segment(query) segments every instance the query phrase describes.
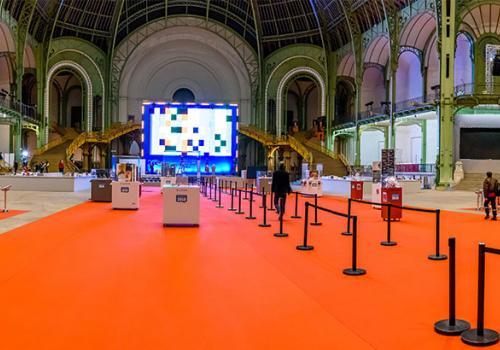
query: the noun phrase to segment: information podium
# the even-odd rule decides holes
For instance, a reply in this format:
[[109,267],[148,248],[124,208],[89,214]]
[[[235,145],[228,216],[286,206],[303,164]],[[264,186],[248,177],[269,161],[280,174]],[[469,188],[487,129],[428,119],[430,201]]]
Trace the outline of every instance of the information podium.
[[139,209],[140,186],[140,182],[116,181],[111,183],[112,189],[112,209],[126,209],[135,210]]
[[163,226],[199,226],[200,210],[200,197],[199,186],[180,186],[166,185],[162,188],[163,196]]
[[363,200],[363,181],[360,181],[352,180],[350,186],[350,198],[352,199],[359,200]]
[[[382,188],[381,199],[382,204],[390,204],[398,206],[402,206],[402,187],[394,187],[392,188]],[[391,221],[396,220],[400,220],[402,217],[402,208],[397,208],[391,207]],[[381,214],[383,219],[386,220],[388,219],[388,206],[382,206]]]

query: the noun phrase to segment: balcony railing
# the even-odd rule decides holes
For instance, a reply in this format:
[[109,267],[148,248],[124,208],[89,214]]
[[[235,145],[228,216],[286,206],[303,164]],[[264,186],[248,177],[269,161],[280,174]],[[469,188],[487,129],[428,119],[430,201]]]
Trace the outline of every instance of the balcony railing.
[[21,116],[29,121],[35,122],[39,122],[41,119],[40,115],[37,112],[37,107],[32,105],[25,104],[4,93],[0,92],[0,106],[12,110],[21,114]]
[[455,96],[460,97],[458,96],[479,95],[500,95],[500,84],[496,83],[488,84],[481,84],[470,83],[466,84],[462,84],[455,87]]

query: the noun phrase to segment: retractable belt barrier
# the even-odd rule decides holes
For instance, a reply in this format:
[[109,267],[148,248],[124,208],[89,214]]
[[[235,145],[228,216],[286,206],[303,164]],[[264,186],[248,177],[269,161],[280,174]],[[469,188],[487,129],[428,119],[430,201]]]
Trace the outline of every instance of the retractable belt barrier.
[[267,195],[264,191],[262,195],[263,201],[263,222],[258,226],[263,227],[270,227],[271,225],[267,223],[267,198],[266,200]]
[[295,206],[294,215],[290,217],[296,219],[300,218],[302,217],[298,215],[298,197],[300,193],[298,192],[294,192],[295,194]]
[[455,237],[451,237],[448,239],[449,253],[449,318],[439,321],[434,324],[434,328],[437,333],[445,335],[459,335],[470,328],[470,323],[464,320],[456,319],[456,281],[456,242]]
[[465,331],[461,334],[461,338],[464,343],[475,346],[486,346],[496,344],[499,340],[499,333],[493,329],[484,329],[484,306],[485,302],[484,298],[485,292],[485,273],[486,253],[500,255],[500,249],[488,247],[483,243],[479,243],[478,260],[478,284],[477,307],[477,326],[476,328]]
[[315,249],[312,245],[308,245],[308,237],[309,215],[309,207],[313,206],[316,210],[320,210],[329,213],[333,215],[343,217],[348,219],[346,220],[353,220],[352,245],[352,263],[351,267],[343,270],[343,273],[347,275],[357,276],[366,274],[366,270],[357,267],[357,221],[358,217],[347,214],[342,213],[307,202],[306,201],[304,211],[305,215],[304,224],[304,235],[303,244],[296,247],[297,250],[302,250],[306,251]]
[[[354,199],[348,198],[348,214],[351,218],[352,206],[352,202],[364,204],[385,206],[388,207],[387,232],[387,240],[381,242],[381,245],[388,246],[393,246],[398,243],[391,241],[391,219],[390,214],[392,208],[411,211],[435,214],[435,253],[428,256],[428,259],[433,260],[446,260],[447,256],[440,253],[440,209],[425,209],[412,207],[400,206],[389,203],[380,203],[363,200]],[[347,220],[347,230],[341,233],[344,235],[351,235],[350,228],[350,220]]]
[[278,202],[279,208],[279,221],[280,223],[279,228],[279,232],[274,234],[275,237],[288,237],[288,233],[284,233],[283,230],[283,219],[284,213],[283,198],[279,198],[279,204]]

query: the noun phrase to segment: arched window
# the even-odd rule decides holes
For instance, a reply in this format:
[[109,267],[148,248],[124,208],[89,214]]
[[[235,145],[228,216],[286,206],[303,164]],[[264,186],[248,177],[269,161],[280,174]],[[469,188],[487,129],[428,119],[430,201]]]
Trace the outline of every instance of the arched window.
[[176,102],[186,103],[189,102],[193,102],[195,101],[195,97],[193,93],[190,89],[184,88],[179,88],[173,95],[173,101]]

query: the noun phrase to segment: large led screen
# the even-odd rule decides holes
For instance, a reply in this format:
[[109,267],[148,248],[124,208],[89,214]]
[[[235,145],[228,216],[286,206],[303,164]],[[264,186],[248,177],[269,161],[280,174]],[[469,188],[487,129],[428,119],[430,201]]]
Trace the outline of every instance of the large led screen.
[[174,163],[181,163],[185,169],[187,163],[189,168],[185,172],[197,172],[188,165],[196,161],[203,162],[203,168],[207,162],[210,166],[215,163],[218,173],[227,173],[231,172],[236,154],[236,140],[237,106],[233,105],[209,104],[171,104],[145,103],[143,107],[144,137],[144,155],[146,159]]

